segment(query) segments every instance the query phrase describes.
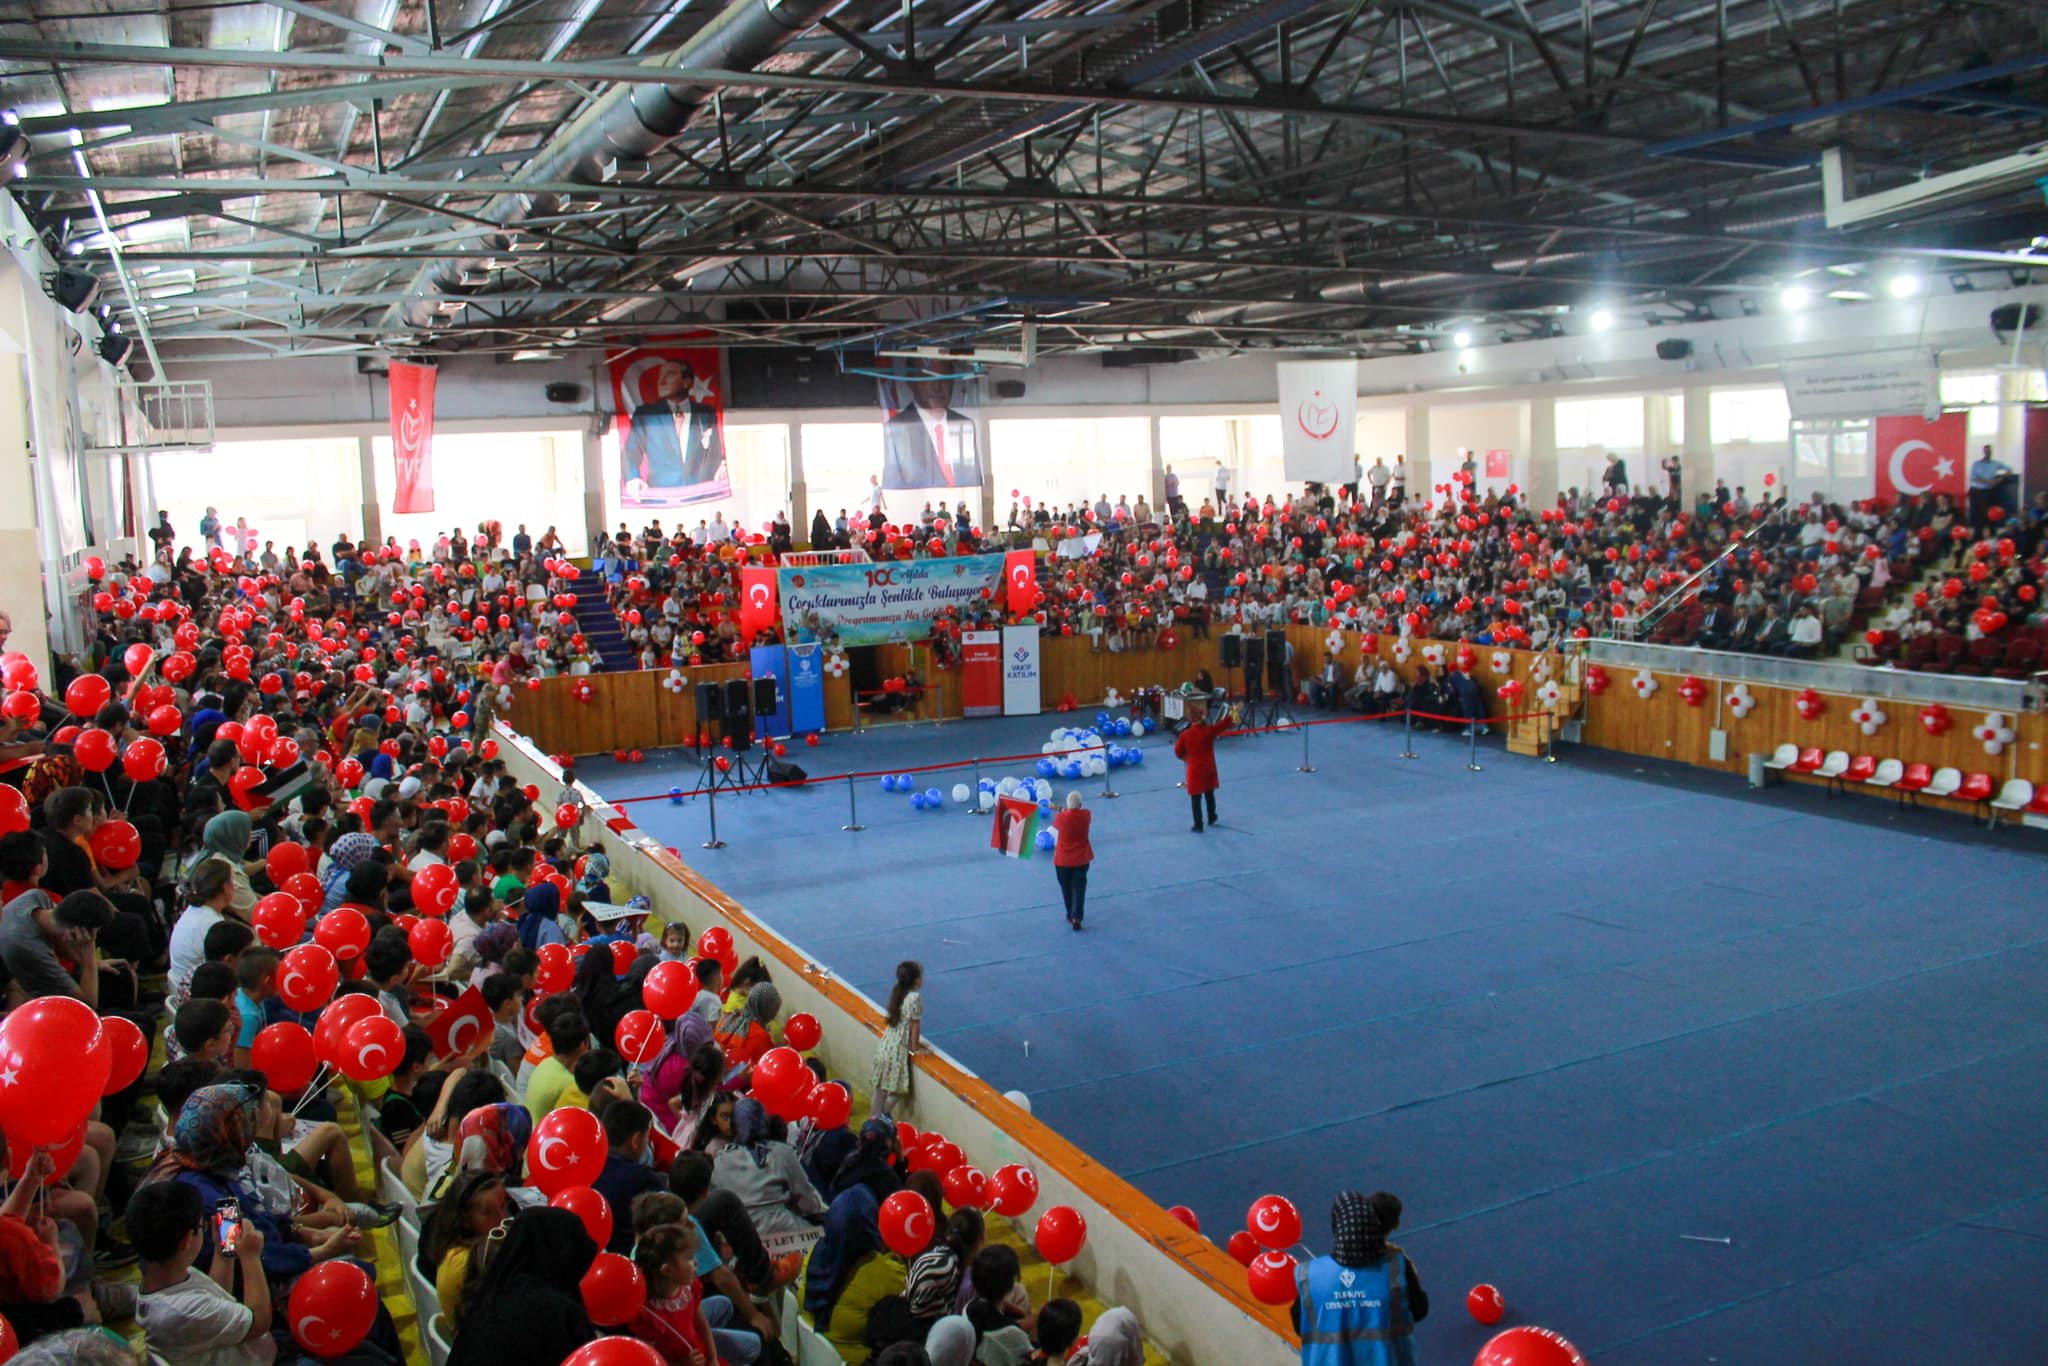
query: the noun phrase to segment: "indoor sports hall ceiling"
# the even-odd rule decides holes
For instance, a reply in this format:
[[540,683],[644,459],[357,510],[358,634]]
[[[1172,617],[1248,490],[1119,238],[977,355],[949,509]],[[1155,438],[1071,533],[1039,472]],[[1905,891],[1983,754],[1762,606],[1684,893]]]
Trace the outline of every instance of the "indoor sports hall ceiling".
[[[17,194],[60,251],[104,276],[103,299],[173,354],[214,359],[373,349],[545,353],[694,327],[749,345],[1027,353],[1145,348],[1159,354],[1334,347],[1369,355],[1610,325],[1813,307],[1895,291],[2005,287],[2048,260],[2039,145],[2048,140],[2048,6],[2027,0],[738,0],[13,0],[0,17],[0,99],[31,140]],[[1850,198],[1977,170],[1958,191],[1832,228],[1824,213],[1823,152],[1840,149]]]

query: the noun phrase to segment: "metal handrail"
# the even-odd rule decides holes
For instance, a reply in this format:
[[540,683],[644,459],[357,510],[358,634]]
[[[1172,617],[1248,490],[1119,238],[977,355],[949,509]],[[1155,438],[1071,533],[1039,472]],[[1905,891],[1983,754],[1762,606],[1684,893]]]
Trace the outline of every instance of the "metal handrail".
[[2010,714],[2039,709],[2044,693],[2041,674],[2031,680],[1987,678],[1909,671],[1828,661],[1808,660],[1610,639],[1583,640],[1588,660],[1616,668],[1641,669],[1782,687],[1805,688],[1846,696],[1882,698],[1923,704],[1938,703],[1974,710]]
[[1634,625],[1638,631],[1647,631],[1684,598],[1693,586],[1730,556],[1740,550],[1782,514],[1789,505],[1789,499],[1775,504],[1770,513],[1733,541],[1711,560],[1690,575],[1668,594],[1636,618]]

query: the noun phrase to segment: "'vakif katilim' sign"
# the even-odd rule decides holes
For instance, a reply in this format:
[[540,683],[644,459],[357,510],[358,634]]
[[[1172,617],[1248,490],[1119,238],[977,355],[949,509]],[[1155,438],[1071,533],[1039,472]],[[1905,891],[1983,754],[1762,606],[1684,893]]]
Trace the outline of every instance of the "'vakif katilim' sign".
[[966,613],[986,606],[1003,586],[1004,554],[987,554],[916,560],[785,567],[779,573],[780,604],[791,642],[802,643],[831,637],[847,647],[926,639],[933,619],[950,610]]

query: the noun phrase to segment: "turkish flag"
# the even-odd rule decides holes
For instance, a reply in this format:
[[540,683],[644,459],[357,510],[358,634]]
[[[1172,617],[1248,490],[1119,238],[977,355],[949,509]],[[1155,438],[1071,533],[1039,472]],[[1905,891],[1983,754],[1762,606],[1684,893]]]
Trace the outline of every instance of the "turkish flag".
[[395,475],[393,513],[430,513],[435,510],[432,465],[434,397],[437,372],[435,367],[392,360],[388,375],[388,394]]
[[1025,615],[1033,610],[1037,593],[1035,552],[1028,550],[1015,550],[1007,553],[1004,566],[1008,611],[1014,615]]
[[449,1007],[438,1012],[424,1027],[432,1040],[434,1056],[443,1059],[455,1058],[491,1041],[495,1030],[495,1023],[479,989],[473,983]]
[[758,632],[774,627],[779,620],[779,609],[776,568],[748,567],[740,571],[740,589],[739,628],[744,641],[750,641]]
[[1930,423],[1914,416],[1878,417],[1874,423],[1876,500],[1887,506],[1905,496],[1949,494],[1960,504],[1967,495],[1967,413],[1951,412]]

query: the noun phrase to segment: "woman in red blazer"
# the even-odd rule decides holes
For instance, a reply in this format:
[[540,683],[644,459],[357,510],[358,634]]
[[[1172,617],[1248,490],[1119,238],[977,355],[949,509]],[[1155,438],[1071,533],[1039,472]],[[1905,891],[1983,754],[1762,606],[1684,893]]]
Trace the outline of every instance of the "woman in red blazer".
[[1192,830],[1198,834],[1204,829],[1203,808],[1206,801],[1208,823],[1218,821],[1214,794],[1219,782],[1214,756],[1214,744],[1217,737],[1229,728],[1227,719],[1211,719],[1214,712],[1205,712],[1205,721],[1185,727],[1175,740],[1175,753],[1185,761],[1185,787],[1190,799],[1193,818]]
[[1054,849],[1054,867],[1064,902],[1067,920],[1073,930],[1082,930],[1087,877],[1093,854],[1089,839],[1091,813],[1084,809],[1082,795],[1077,789],[1067,794],[1064,808],[1053,817],[1053,828],[1056,838]]

